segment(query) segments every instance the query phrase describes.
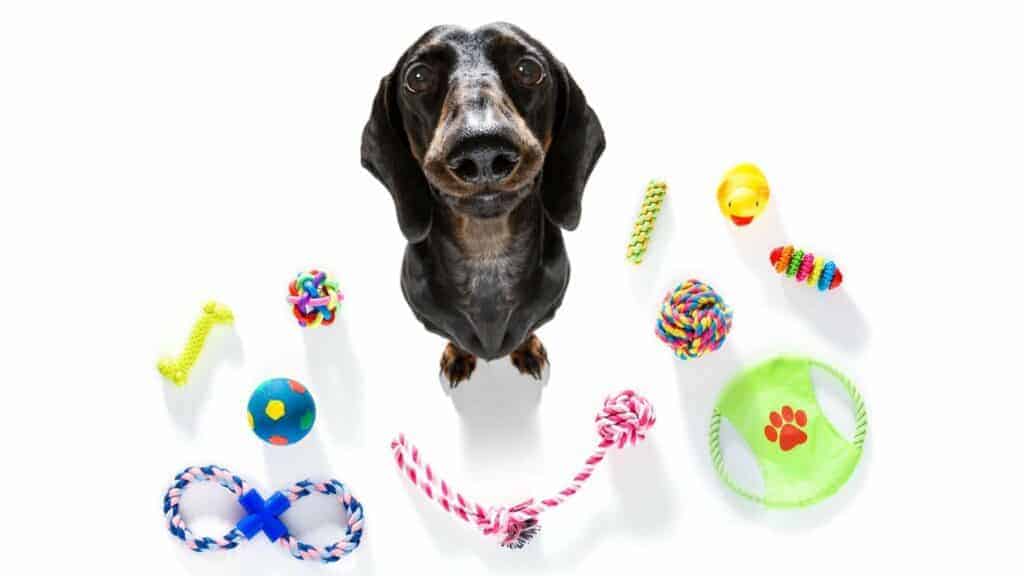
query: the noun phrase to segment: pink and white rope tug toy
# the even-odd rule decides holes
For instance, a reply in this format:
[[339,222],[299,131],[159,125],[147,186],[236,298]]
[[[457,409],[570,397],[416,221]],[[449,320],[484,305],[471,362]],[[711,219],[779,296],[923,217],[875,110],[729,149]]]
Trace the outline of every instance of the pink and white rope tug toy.
[[392,441],[391,445],[398,468],[409,480],[446,511],[476,526],[486,535],[498,538],[503,547],[520,549],[539,532],[539,514],[560,505],[577,492],[590,477],[612,447],[622,448],[627,444],[635,444],[643,439],[656,420],[653,407],[645,398],[628,389],[606,399],[602,408],[595,418],[600,441],[594,452],[586,459],[583,467],[573,478],[569,485],[551,497],[539,500],[532,498],[510,507],[486,507],[469,499],[436,476],[430,465],[423,463],[419,450],[407,441],[403,435]]

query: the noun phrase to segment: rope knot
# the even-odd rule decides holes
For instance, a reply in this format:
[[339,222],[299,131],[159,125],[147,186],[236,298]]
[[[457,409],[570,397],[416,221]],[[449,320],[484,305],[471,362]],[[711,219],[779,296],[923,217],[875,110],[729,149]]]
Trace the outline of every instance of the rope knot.
[[609,396],[605,401],[601,411],[596,416],[597,429],[602,441],[602,447],[615,445],[621,448],[627,444],[635,444],[645,438],[647,432],[655,423],[656,419],[654,409],[647,399],[630,390],[626,390],[616,395]]
[[521,549],[539,532],[540,528],[537,518],[526,513],[527,509],[534,503],[531,499],[510,508],[502,507],[493,507],[489,509],[481,525],[484,535],[499,537],[501,546],[513,549]]

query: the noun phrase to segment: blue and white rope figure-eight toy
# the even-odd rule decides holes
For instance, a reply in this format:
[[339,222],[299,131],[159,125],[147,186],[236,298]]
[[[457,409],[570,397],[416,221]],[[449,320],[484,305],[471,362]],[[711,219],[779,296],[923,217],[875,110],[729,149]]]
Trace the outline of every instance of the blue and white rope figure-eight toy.
[[[265,533],[269,540],[277,543],[297,559],[332,563],[354,551],[361,543],[364,521],[362,505],[351,494],[345,485],[334,479],[318,482],[303,480],[282,491],[276,492],[266,500],[244,480],[221,467],[210,465],[190,467],[179,473],[165,495],[163,509],[168,530],[194,552],[234,549],[243,539],[250,540],[260,532]],[[247,515],[226,534],[218,538],[196,536],[185,523],[180,510],[181,495],[190,484],[207,481],[216,482],[236,496]],[[291,535],[279,517],[295,502],[315,492],[334,496],[346,511],[347,521],[345,532],[340,540],[323,548],[304,543]]]

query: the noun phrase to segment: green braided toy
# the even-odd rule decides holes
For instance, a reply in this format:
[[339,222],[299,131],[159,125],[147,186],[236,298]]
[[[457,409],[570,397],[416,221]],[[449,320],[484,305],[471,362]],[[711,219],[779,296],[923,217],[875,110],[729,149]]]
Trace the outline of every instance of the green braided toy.
[[648,184],[641,207],[639,215],[634,225],[627,250],[627,259],[634,264],[639,264],[643,261],[655,223],[660,212],[667,190],[667,184],[663,181],[651,180]]
[[233,321],[233,313],[226,305],[210,301],[203,305],[202,314],[194,325],[182,354],[176,358],[163,358],[157,364],[158,371],[165,377],[172,381],[176,386],[181,387],[186,384],[190,371],[198,358],[207,337],[215,324],[221,323],[230,325]]

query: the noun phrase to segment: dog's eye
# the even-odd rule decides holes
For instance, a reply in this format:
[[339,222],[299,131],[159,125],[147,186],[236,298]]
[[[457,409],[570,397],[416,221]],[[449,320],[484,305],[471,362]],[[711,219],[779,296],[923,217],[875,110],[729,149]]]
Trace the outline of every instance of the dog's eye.
[[530,87],[539,85],[545,78],[544,68],[535,58],[528,56],[524,56],[517,61],[514,70],[515,81],[524,86]]
[[415,94],[423,93],[429,91],[434,87],[436,80],[436,75],[433,69],[423,63],[418,63],[409,68],[405,76],[405,86],[408,91]]

